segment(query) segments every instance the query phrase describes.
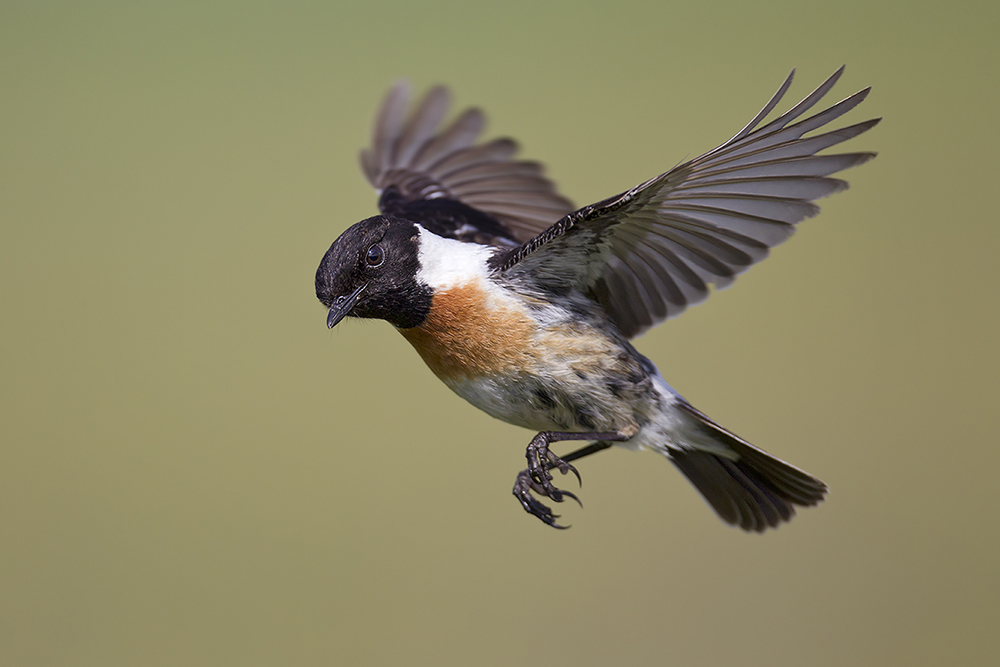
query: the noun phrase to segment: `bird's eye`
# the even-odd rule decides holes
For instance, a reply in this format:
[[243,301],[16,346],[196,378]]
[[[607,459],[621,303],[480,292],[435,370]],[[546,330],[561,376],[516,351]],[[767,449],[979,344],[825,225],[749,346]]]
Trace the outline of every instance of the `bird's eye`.
[[371,267],[379,267],[384,261],[385,257],[385,253],[380,245],[377,244],[370,247],[367,253],[366,258],[367,265]]

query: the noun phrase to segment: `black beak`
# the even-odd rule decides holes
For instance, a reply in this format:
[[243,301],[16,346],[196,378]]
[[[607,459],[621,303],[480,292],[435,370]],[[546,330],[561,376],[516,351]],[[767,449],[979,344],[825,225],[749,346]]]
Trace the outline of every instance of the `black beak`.
[[344,318],[348,315],[355,305],[364,289],[368,286],[366,282],[355,290],[348,296],[343,296],[336,298],[330,308],[327,320],[328,328],[332,328]]

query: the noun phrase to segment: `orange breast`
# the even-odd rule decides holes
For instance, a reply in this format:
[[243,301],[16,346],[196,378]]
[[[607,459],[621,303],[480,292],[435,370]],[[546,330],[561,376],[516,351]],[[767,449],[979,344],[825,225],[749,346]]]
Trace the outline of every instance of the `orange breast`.
[[420,326],[401,330],[402,335],[410,342],[435,374],[445,382],[469,379],[485,375],[524,370],[531,362],[533,322],[516,302],[500,303],[490,297],[477,280],[436,293],[433,298],[430,313]]

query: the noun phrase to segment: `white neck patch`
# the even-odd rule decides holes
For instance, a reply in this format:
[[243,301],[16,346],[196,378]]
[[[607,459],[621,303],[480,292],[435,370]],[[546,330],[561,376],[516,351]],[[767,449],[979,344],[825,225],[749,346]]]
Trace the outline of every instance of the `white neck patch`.
[[420,268],[416,276],[417,281],[437,290],[444,289],[479,279],[485,279],[489,273],[487,262],[495,250],[488,246],[454,240],[441,237],[419,226],[419,246],[418,257]]

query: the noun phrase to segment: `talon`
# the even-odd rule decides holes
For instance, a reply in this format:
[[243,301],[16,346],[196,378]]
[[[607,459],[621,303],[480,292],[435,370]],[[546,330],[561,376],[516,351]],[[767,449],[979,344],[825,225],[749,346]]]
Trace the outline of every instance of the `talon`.
[[[528,467],[519,473],[512,492],[527,512],[547,524],[560,529],[570,527],[558,525],[555,520],[559,516],[553,514],[551,509],[532,496],[532,492],[555,502],[563,502],[567,496],[583,507],[582,501],[573,493],[558,488],[552,483],[553,477],[551,470],[558,469],[563,476],[572,472],[582,488],[582,478],[578,470],[569,461],[576,460],[594,452],[608,448],[615,442],[627,440],[632,435],[621,432],[566,432],[545,431],[537,433],[524,451]],[[562,459],[549,449],[549,443],[567,440],[593,439],[597,441],[567,455],[567,460]]]
[[583,507],[582,502],[576,495],[571,492],[563,490],[560,490],[562,495],[566,496],[574,500],[581,508]]
[[582,486],[582,478],[576,467],[562,459],[549,449],[547,441],[539,435],[529,445],[526,451],[526,457],[528,464],[528,473],[537,483],[547,487],[551,487],[550,483],[553,478],[550,471],[557,468],[561,474],[565,475],[571,472],[576,476],[579,485]]
[[560,472],[564,475],[570,472],[574,474],[578,481],[578,485],[582,487],[582,479],[580,474],[576,468],[568,463],[564,462],[559,468]]
[[569,497],[582,506],[581,502],[577,496],[570,492],[561,490],[555,487],[548,481],[538,481],[529,470],[523,470],[518,475],[512,492],[522,505],[526,512],[536,517],[544,523],[555,528],[564,529],[570,527],[561,525],[556,522],[560,515],[554,514],[551,509],[533,496],[532,491],[541,496],[549,498],[556,502],[563,502],[565,497]]

